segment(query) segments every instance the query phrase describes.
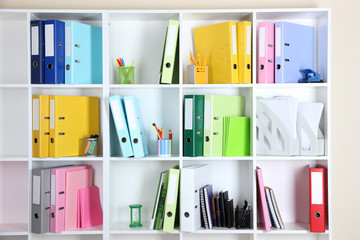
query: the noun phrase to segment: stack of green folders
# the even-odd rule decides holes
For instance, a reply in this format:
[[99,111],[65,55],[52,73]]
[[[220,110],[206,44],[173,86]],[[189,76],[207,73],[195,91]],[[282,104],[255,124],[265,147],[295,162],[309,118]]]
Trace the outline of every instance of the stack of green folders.
[[173,232],[175,223],[175,218],[178,218],[180,216],[176,216],[178,206],[177,199],[178,199],[179,181],[180,171],[177,166],[166,171],[161,172],[157,190],[156,195],[152,216],[150,223],[149,229],[156,230],[161,230],[161,229],[165,232]]
[[244,116],[245,109],[244,102],[244,97],[240,96],[206,95],[184,95],[184,137],[183,141],[184,149],[183,155],[192,157],[199,156],[213,157],[224,156],[250,156],[250,118]]

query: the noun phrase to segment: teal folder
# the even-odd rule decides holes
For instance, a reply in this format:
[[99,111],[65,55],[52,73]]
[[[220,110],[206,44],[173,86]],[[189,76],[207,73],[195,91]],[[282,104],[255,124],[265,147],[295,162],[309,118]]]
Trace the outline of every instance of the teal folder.
[[192,157],[199,156],[203,156],[203,138],[204,116],[204,95],[184,95],[184,137],[183,141],[184,151],[184,156],[188,156]]
[[76,22],[66,22],[65,25],[65,84],[102,84],[102,28]]

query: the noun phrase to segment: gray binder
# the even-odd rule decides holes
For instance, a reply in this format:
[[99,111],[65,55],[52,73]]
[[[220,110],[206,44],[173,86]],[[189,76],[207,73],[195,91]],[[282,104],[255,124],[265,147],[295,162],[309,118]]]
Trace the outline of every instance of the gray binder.
[[50,168],[46,169],[33,169],[32,172],[32,216],[31,227],[32,233],[45,233],[49,232],[50,228],[50,188],[51,190],[50,183]]

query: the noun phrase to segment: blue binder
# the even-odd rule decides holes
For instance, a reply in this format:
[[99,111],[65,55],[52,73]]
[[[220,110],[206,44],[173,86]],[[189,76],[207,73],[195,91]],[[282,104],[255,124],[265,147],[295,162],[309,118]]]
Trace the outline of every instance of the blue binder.
[[57,20],[44,20],[45,44],[45,84],[61,84],[65,83],[64,73],[65,69],[65,23],[61,21]]
[[34,20],[32,21],[31,22],[31,32],[30,30],[31,38],[31,83],[34,84],[41,84],[45,83],[44,78],[44,26],[44,22],[41,20]]
[[76,22],[65,22],[65,84],[102,84],[102,28]]
[[277,22],[275,25],[275,83],[297,83],[299,79],[304,78],[299,70],[306,69],[314,69],[314,27],[297,24],[286,22]]
[[140,105],[138,99],[134,96],[125,96],[124,98],[124,102],[127,118],[128,124],[134,155],[135,158],[138,158],[146,156],[149,154],[148,149],[145,132],[144,130],[141,112]]
[[111,110],[118,138],[123,158],[124,157],[129,157],[134,156],[130,138],[129,133],[128,126],[124,109],[124,106],[123,101],[120,95],[115,95],[109,97],[110,108]]

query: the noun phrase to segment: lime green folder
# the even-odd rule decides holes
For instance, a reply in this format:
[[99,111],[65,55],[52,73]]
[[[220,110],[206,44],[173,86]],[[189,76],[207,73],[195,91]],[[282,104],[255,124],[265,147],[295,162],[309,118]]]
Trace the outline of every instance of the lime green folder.
[[179,21],[175,20],[169,20],[166,35],[162,60],[161,69],[160,83],[165,84],[178,83],[178,68],[179,48],[178,39],[179,25]]
[[250,117],[224,117],[223,122],[223,156],[250,156]]
[[222,156],[223,150],[222,151],[223,129],[223,117],[227,116],[238,117],[244,116],[245,109],[244,104],[244,96],[235,96],[213,95],[205,95],[204,108],[204,156],[211,157],[218,156]]
[[180,171],[181,170],[172,168],[169,170],[169,174],[168,183],[165,204],[164,218],[163,229],[164,232],[172,232],[174,229],[176,213],[177,205],[178,194],[179,184],[179,179]]

